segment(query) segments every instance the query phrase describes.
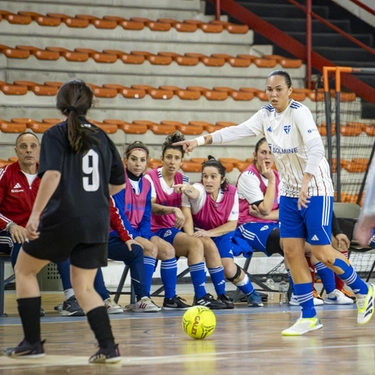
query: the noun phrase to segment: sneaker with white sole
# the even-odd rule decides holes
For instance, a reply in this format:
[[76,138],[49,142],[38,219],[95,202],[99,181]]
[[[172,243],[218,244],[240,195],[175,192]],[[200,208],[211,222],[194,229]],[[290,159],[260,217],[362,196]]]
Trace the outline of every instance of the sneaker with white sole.
[[375,285],[372,284],[368,285],[368,291],[367,295],[363,295],[359,294],[356,295],[357,299],[357,305],[358,311],[357,322],[362,325],[368,323],[374,313],[374,296],[375,298],[374,286]]
[[118,344],[115,344],[115,345],[109,348],[101,348],[100,346],[98,352],[93,355],[89,358],[89,363],[97,363],[101,364],[108,363],[116,363],[121,361],[121,356],[119,351]]
[[354,301],[350,298],[340,291],[336,289],[331,292],[332,293],[327,294],[324,300],[325,305],[326,304],[334,305],[349,305],[354,303]]
[[178,310],[183,311],[188,310],[191,306],[185,303],[187,301],[186,300],[176,295],[172,298],[164,298],[163,306],[162,309],[165,310]]
[[322,322],[321,324],[320,319],[315,317],[316,318],[302,318],[298,319],[296,323],[293,326],[281,332],[282,336],[300,336],[308,332],[314,331],[319,329],[323,327]]
[[153,313],[158,312],[162,309],[154,303],[149,297],[142,297],[139,301],[134,304],[126,305],[125,310],[134,312],[139,313]]
[[78,303],[74,295],[70,297],[70,298],[63,302],[61,310],[59,310],[60,314],[64,316],[85,316],[85,313]]
[[113,301],[109,298],[107,298],[104,302],[108,314],[115,314],[122,313],[124,310],[121,306]]
[[43,346],[45,342],[45,340],[41,341],[31,344],[25,339],[23,339],[23,341],[16,347],[12,348],[8,348],[4,350],[4,354],[12,358],[37,358],[44,357],[45,355],[44,348]]
[[[290,299],[289,304],[293,306],[299,306],[299,302],[297,298],[294,294],[292,294]],[[320,298],[314,298],[314,306],[319,306],[324,305],[324,301]]]

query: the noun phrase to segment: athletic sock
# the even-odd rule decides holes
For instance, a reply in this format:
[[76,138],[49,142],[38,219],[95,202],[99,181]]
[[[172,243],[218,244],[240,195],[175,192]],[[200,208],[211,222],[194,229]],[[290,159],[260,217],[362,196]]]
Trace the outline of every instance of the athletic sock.
[[88,322],[101,348],[107,348],[115,345],[114,339],[110,322],[105,306],[102,306],[95,308],[87,313]]
[[336,288],[334,276],[334,272],[323,264],[323,263],[319,262],[314,265],[317,271],[317,272],[320,277],[327,294],[328,294],[335,290]]
[[149,297],[150,293],[152,281],[153,274],[155,270],[156,260],[157,259],[148,256],[144,256],[144,261],[145,277],[145,281],[146,293],[147,291]]
[[73,288],[71,288],[64,290],[65,301],[66,299],[67,301],[70,297],[74,296],[74,292]]
[[[344,289],[345,285],[344,281],[339,278],[335,272],[335,283],[336,289],[340,290]],[[345,256],[347,259],[348,257],[348,251],[344,251],[346,252],[341,252],[341,254]]]
[[249,295],[254,291],[254,288],[247,274],[245,274],[245,276],[243,280],[236,283],[234,285],[246,295],[248,296]]
[[293,295],[295,295],[294,284],[291,274],[290,269],[286,269],[286,270],[288,277],[291,288]]
[[194,287],[195,295],[197,300],[203,297],[207,293],[205,288],[206,276],[205,267],[205,263],[203,262],[199,262],[201,263],[194,264],[189,266],[190,273],[192,282]]
[[216,292],[218,297],[226,293],[225,287],[226,285],[224,273],[224,269],[223,265],[218,267],[212,268],[208,268],[209,273]]
[[355,294],[359,294],[366,295],[368,292],[368,287],[366,283],[361,279],[353,268],[350,264],[348,260],[346,261],[339,259],[341,258],[336,258],[333,266],[340,268],[343,272],[343,274],[337,274],[339,278],[340,278],[352,289]]
[[21,298],[17,299],[18,309],[22,324],[25,338],[30,344],[33,344],[41,341],[40,322],[41,297]]
[[302,318],[311,318],[316,316],[316,311],[314,307],[314,302],[312,290],[312,284],[310,283],[306,283],[302,284],[294,284],[295,295],[300,305],[302,314]]
[[165,294],[165,298],[172,298],[176,295],[177,273],[177,261],[175,257],[174,258],[167,260],[163,260],[161,263],[161,267],[160,272],[162,281],[164,286]]

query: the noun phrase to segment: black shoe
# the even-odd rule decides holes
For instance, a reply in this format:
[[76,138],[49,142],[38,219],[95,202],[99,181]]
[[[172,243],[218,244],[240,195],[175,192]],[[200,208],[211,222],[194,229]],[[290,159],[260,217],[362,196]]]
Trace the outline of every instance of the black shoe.
[[175,297],[171,298],[165,298],[163,304],[163,310],[179,310],[183,311],[189,309],[191,306],[185,303],[183,303],[187,301],[176,295]]
[[219,300],[215,300],[213,296],[211,294],[207,293],[206,295],[201,298],[197,300],[196,301],[196,296],[194,299],[194,305],[198,305],[207,307],[213,310],[223,309],[227,309],[226,304]]
[[61,315],[66,316],[84,316],[85,314],[81,307],[79,305],[74,295],[67,300],[63,302],[62,309],[60,312]]
[[33,344],[31,344],[24,339],[16,348],[8,348],[4,350],[5,355],[14,358],[20,357],[25,358],[25,357],[30,358],[37,358],[45,356],[43,345],[45,341],[40,341]]
[[43,308],[40,308],[40,317],[41,317],[45,316],[45,312]]
[[93,355],[89,358],[89,362],[92,363],[116,363],[120,361],[121,361],[121,356],[119,351],[118,344],[115,344],[115,345],[109,348],[99,348],[98,352]]
[[234,309],[234,304],[232,299],[226,294],[223,294],[217,298],[226,305],[226,309]]

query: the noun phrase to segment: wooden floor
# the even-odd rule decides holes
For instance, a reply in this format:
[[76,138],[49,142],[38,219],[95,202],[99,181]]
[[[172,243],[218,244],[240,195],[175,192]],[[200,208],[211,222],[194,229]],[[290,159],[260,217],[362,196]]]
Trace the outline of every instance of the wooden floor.
[[[324,324],[324,328],[301,337],[281,337],[281,331],[291,325],[299,316],[299,307],[281,307],[275,303],[259,308],[249,308],[244,304],[237,304],[235,309],[215,312],[217,319],[217,327],[213,335],[204,340],[195,340],[187,336],[182,330],[181,321],[182,312],[162,312],[154,314],[143,314],[125,313],[111,316],[112,326],[123,357],[121,363],[114,365],[88,365],[88,357],[96,351],[94,337],[89,328],[85,317],[63,317],[53,311],[53,305],[63,300],[61,295],[43,295],[43,305],[47,313],[42,319],[42,328],[47,356],[40,359],[11,359],[4,356],[0,356],[0,374],[54,375],[59,374],[81,375],[90,374],[144,374],[163,375],[176,374],[180,375],[191,374],[214,375],[249,374],[275,375],[279,374],[296,375],[375,374],[375,319],[365,326],[358,326],[356,322],[356,309],[354,305],[349,307],[325,306],[317,308]],[[0,319],[0,348],[16,345],[22,339],[22,331],[15,307],[14,295],[6,295],[6,309],[11,315]],[[159,304],[162,299],[154,299]]]

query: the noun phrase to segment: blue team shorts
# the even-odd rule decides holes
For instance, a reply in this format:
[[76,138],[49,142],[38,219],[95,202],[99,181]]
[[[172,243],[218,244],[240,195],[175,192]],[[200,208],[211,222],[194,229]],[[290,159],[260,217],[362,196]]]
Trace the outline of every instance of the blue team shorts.
[[371,238],[370,237],[369,245],[370,247],[375,248],[375,228],[373,231],[373,234]]
[[218,237],[213,237],[212,239],[215,243],[218,249],[221,258],[234,258],[234,256],[240,256],[242,253],[246,257],[250,257],[254,250],[246,243],[241,243],[236,241],[234,237],[235,232],[233,231]]
[[181,230],[174,227],[170,228],[166,228],[160,229],[154,232],[155,235],[161,238],[172,245],[173,247],[173,243],[175,238],[178,233],[182,232]]
[[268,255],[266,247],[268,238],[270,234],[274,229],[279,227],[279,222],[272,222],[266,223],[262,222],[253,222],[251,223],[246,223],[241,225],[236,229],[235,236],[242,238],[254,249],[258,251],[262,252]]
[[323,196],[316,196],[310,197],[308,207],[298,210],[298,199],[281,196],[280,199],[279,212],[280,234],[280,238],[302,238],[306,240],[306,242],[313,246],[322,245],[327,245],[331,244],[331,232],[333,200],[333,197]]

